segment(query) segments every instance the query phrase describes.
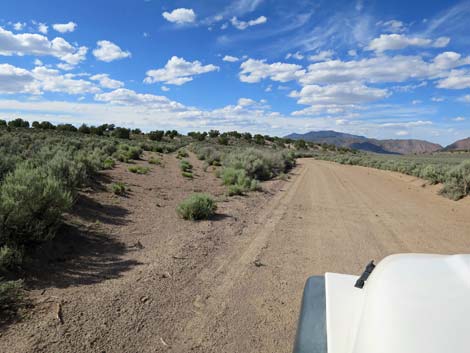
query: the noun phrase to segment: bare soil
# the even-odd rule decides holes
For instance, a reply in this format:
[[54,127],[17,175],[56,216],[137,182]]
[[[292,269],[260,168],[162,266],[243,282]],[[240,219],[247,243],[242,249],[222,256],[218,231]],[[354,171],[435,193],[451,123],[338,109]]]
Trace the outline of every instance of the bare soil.
[[[81,195],[73,214],[53,244],[42,250],[42,261],[32,264],[28,280],[32,309],[20,320],[3,327],[0,332],[0,352],[289,352],[292,348],[303,286],[307,277],[328,271],[359,274],[370,259],[378,261],[389,254],[402,252],[465,253],[470,251],[470,199],[454,202],[437,195],[434,187],[423,187],[422,180],[394,173],[321,161],[301,160],[289,181],[274,181],[263,184],[264,191],[244,197],[226,198],[223,187],[211,171],[204,172],[200,162],[192,159],[196,177],[192,181],[181,176],[175,156],[163,156],[165,167],[153,166],[149,175],[136,175],[127,171],[127,165],[120,165],[102,176],[95,186]],[[174,208],[186,196],[195,191],[209,191],[220,200],[217,217],[209,221],[191,222],[178,219]],[[127,182],[131,190],[123,197],[113,195],[106,186],[115,181]]]

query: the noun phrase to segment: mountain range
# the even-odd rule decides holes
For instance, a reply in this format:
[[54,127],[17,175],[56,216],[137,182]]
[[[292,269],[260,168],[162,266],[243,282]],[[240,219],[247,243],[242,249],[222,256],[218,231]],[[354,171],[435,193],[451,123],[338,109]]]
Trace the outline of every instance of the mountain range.
[[470,138],[457,141],[450,145],[444,148],[438,144],[423,140],[411,139],[388,139],[382,140],[370,138],[363,136],[338,132],[330,130],[324,131],[313,131],[302,134],[293,133],[284,137],[296,140],[302,139],[306,141],[318,143],[325,143],[335,145],[341,147],[346,147],[369,152],[388,154],[414,154],[429,153],[444,150],[448,151],[455,150],[470,150]]

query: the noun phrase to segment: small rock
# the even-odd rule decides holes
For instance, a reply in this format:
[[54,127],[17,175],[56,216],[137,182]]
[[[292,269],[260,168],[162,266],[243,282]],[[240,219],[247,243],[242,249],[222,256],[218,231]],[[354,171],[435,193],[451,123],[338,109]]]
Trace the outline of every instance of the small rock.
[[149,299],[149,297],[148,296],[144,296],[140,298],[140,300],[142,303],[146,303]]
[[258,259],[254,261],[254,265],[257,267],[258,267],[267,266]]
[[168,272],[163,272],[165,273],[161,274],[161,277],[164,278],[171,278],[171,274]]

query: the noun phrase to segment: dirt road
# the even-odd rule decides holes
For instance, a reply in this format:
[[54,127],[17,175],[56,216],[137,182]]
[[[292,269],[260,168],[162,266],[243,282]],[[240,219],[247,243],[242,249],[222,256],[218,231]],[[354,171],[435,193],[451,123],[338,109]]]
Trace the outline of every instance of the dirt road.
[[[422,187],[422,181],[403,175],[359,167],[345,166],[322,161],[304,160],[298,173],[284,193],[278,196],[258,218],[259,222],[254,228],[246,230],[253,235],[244,250],[232,258],[224,259],[217,272],[211,272],[207,279],[213,282],[211,293],[212,301],[199,311],[187,327],[192,336],[201,340],[201,352],[289,352],[292,348],[301,296],[305,279],[312,274],[322,274],[326,271],[359,274],[366,263],[372,259],[379,260],[390,254],[402,252],[457,253],[470,252],[470,204],[467,200],[457,203],[436,195],[436,188],[426,189]],[[256,267],[251,264],[256,259],[266,266]]]
[[[470,253],[470,199],[454,202],[437,195],[434,187],[422,187],[422,181],[395,173],[313,160],[301,160],[290,181],[273,183],[265,187],[267,193],[232,199],[220,205],[221,216],[216,220],[194,224],[177,220],[173,211],[178,199],[163,198],[157,209],[155,205],[158,190],[146,183],[155,183],[155,176],[134,180],[134,194],[121,202],[123,220],[103,224],[109,234],[120,237],[124,250],[103,261],[94,259],[92,267],[87,267],[87,283],[75,281],[68,285],[47,284],[46,295],[41,287],[33,291],[38,304],[52,302],[51,306],[37,305],[31,318],[11,326],[0,335],[0,352],[189,352],[266,353],[289,352],[292,348],[303,286],[307,277],[327,271],[359,274],[367,262],[396,252]],[[224,193],[215,177],[195,179],[196,185],[186,181],[177,187],[180,193],[209,186]],[[62,305],[63,324],[58,323],[55,317],[58,299]],[[175,169],[175,177],[167,176],[169,184],[179,173],[176,162],[168,162],[167,170]],[[135,249],[137,228],[142,247]],[[70,265],[69,272],[76,276],[78,272]],[[114,268],[116,261],[122,268],[118,271]]]

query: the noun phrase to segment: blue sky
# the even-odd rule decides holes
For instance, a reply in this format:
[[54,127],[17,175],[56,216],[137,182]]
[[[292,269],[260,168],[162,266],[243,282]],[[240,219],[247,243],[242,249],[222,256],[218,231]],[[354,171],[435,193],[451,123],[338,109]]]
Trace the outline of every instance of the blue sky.
[[175,128],[183,132],[211,129],[249,131],[281,136],[293,132],[328,129],[381,138],[418,138],[447,144],[470,134],[470,1],[326,1],[212,0],[198,1],[128,0],[63,1],[3,0],[0,5],[0,118],[9,119],[20,117],[30,120],[94,124],[111,123],[148,130]]

